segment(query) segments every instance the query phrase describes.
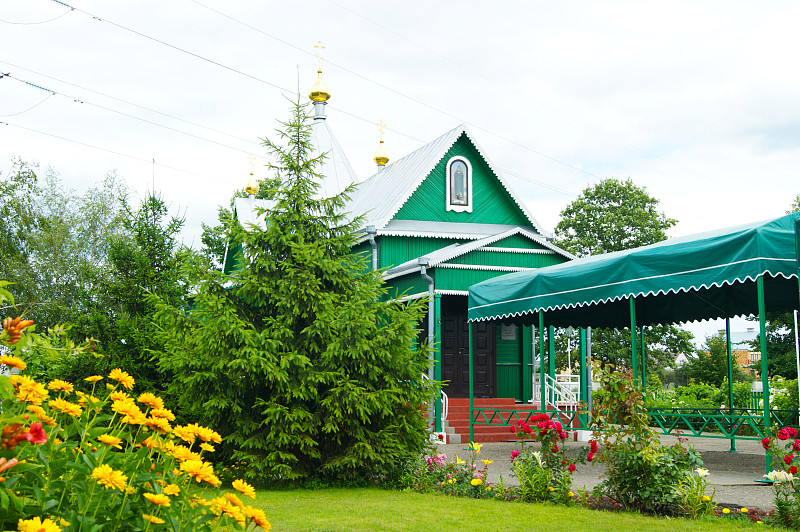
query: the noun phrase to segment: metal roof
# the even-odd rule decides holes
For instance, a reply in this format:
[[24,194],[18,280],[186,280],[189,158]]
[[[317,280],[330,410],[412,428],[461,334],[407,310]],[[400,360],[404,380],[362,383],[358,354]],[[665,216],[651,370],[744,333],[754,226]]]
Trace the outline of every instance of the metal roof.
[[317,193],[318,198],[328,198],[338,195],[349,185],[357,182],[356,175],[341,147],[323,115],[320,117],[314,118],[310,140],[313,147],[312,156],[316,157],[325,154],[325,158],[316,170],[323,178]]
[[365,215],[364,226],[373,225],[379,231],[386,228],[393,217],[462,135],[467,136],[499,181],[522,211],[535,230],[542,235],[548,234],[538,222],[511,188],[474,139],[466,126],[462,124],[408,155],[389,165],[360,184],[345,209],[354,215]]
[[259,213],[259,209],[268,210],[272,209],[277,202],[273,200],[257,199],[250,197],[243,198],[238,197],[234,199],[234,212],[239,222],[243,228],[247,229],[249,225],[254,225],[265,230],[264,216]]

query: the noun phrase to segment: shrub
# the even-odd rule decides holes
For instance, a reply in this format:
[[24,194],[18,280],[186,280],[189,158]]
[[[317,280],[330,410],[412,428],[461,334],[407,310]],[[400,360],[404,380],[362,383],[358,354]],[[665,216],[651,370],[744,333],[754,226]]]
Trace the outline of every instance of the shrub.
[[700,454],[680,439],[672,446],[663,446],[654,431],[648,424],[649,418],[640,387],[634,383],[631,373],[614,371],[613,366],[607,365],[604,369],[596,368],[595,373],[604,391],[600,400],[595,399],[592,409],[592,416],[603,450],[598,459],[606,465],[606,478],[595,490],[615,500],[628,509],[660,513],[673,513],[681,503],[681,484],[692,469],[702,466]]
[[[16,525],[21,530],[115,530],[145,530],[156,524],[167,523],[172,530],[210,530],[219,526],[240,530],[252,524],[268,529],[269,525],[262,511],[244,504],[238,495],[256,498],[253,488],[239,479],[231,484],[240,494],[220,492],[220,481],[205,458],[222,439],[214,430],[196,425],[171,427],[172,414],[158,397],[150,393],[140,394],[137,401],[130,394],[135,384],[132,376],[117,368],[106,377],[97,375],[87,378],[88,393],[66,381],[54,380],[45,385],[23,374],[27,364],[18,355],[25,344],[20,328],[25,322],[6,319],[0,343],[14,353],[0,356],[0,363],[21,373],[0,376],[0,398],[2,402],[0,458],[0,524],[4,530]],[[0,289],[0,299],[11,296]]]
[[773,457],[772,466],[773,470],[764,477],[773,482],[773,488],[775,495],[776,519],[779,524],[791,528],[800,528],[800,487],[796,481],[800,464],[800,441],[797,430],[791,427],[785,427],[781,428],[773,427],[769,437],[762,439],[762,445]]
[[467,459],[463,461],[458,455],[454,460],[448,461],[446,455],[442,453],[429,455],[417,462],[415,467],[411,468],[405,480],[405,487],[421,492],[439,492],[449,495],[477,498],[492,498],[501,493],[486,484],[486,479],[488,467],[493,461],[488,459],[480,460],[484,467],[480,468],[476,463],[482,444],[470,443]]

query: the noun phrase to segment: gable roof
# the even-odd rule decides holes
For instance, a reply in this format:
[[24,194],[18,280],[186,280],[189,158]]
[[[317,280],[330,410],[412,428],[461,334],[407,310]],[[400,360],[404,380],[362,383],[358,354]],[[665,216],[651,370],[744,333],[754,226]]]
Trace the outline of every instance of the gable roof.
[[357,182],[356,175],[345,154],[333,133],[324,115],[313,120],[310,140],[312,147],[312,157],[325,156],[322,162],[316,170],[323,178],[315,195],[319,199],[329,198],[338,195],[349,185]]
[[393,217],[428,176],[462,135],[466,136],[533,227],[541,236],[549,235],[511,188],[474,139],[466,126],[462,124],[422,147],[391,164],[361,183],[346,206],[346,210],[353,215],[364,215],[364,226],[374,226],[379,232],[387,226]]
[[553,253],[561,255],[569,259],[574,259],[574,256],[550,243],[540,235],[522,226],[518,226],[502,232],[465,243],[456,243],[439,249],[418,258],[411,259],[388,270],[384,278],[398,277],[419,269],[419,259],[427,259],[427,267],[434,267],[475,250],[485,247],[517,234],[530,238]]

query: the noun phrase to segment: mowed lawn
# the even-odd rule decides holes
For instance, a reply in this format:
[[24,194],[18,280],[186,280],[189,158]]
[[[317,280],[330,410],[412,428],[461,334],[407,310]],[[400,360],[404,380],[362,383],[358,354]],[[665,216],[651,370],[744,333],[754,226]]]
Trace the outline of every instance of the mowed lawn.
[[[365,488],[355,489],[332,489],[276,491],[259,491],[256,504],[264,510],[275,531],[465,531],[474,530],[497,531],[519,531],[538,530],[575,532],[580,531],[611,530],[618,532],[643,530],[654,531],[741,530],[743,524],[727,522],[720,519],[693,521],[681,519],[653,518],[632,514],[586,510],[582,508],[457,498],[438,495]],[[749,528],[756,525],[744,524]]]

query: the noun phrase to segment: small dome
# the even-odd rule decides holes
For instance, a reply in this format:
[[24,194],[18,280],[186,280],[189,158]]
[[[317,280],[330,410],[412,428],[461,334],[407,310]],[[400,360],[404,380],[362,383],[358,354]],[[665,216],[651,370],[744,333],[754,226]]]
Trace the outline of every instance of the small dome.
[[246,185],[245,190],[249,195],[257,195],[260,189],[260,186],[258,182],[254,177],[251,172],[250,177]]
[[381,140],[378,148],[375,153],[374,157],[374,161],[376,162],[378,166],[385,166],[389,161],[389,155],[384,147],[384,142],[385,141]]
[[312,86],[309,93],[309,98],[314,102],[325,102],[330,99],[331,95],[329,90],[325,83],[321,80],[321,70],[318,70],[318,77],[316,81]]

